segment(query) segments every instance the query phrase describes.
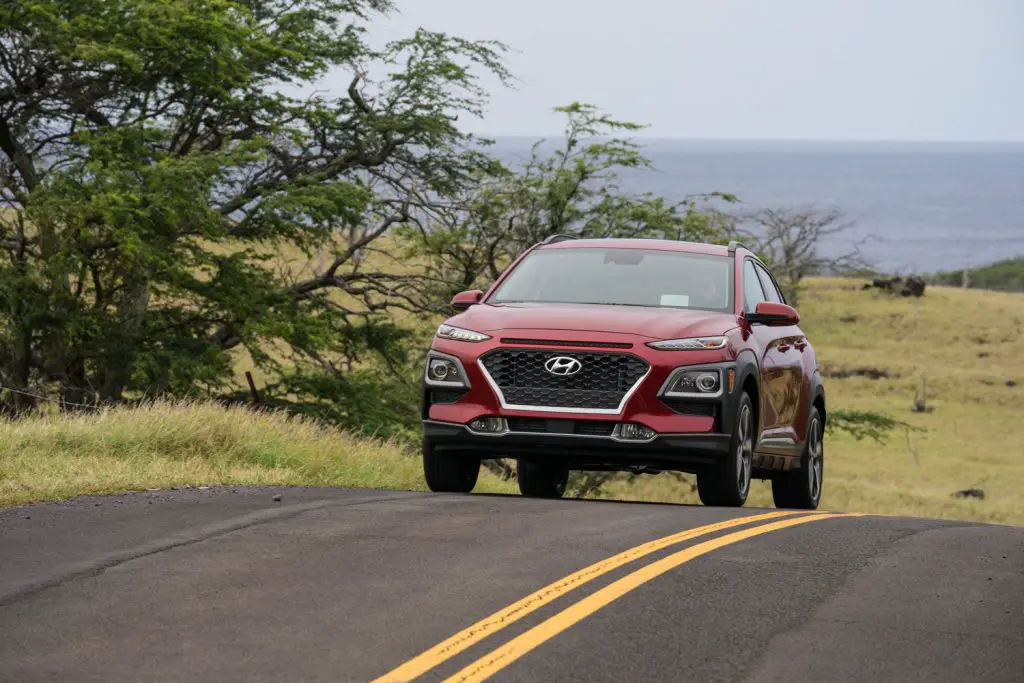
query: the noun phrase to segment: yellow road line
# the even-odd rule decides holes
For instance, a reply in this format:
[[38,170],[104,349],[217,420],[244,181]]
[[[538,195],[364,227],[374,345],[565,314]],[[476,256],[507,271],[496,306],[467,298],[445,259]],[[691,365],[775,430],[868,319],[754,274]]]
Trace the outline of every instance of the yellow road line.
[[411,681],[490,635],[524,617],[568,592],[621,566],[669,546],[718,531],[742,525],[794,514],[796,511],[774,511],[761,514],[736,518],[683,531],[639,545],[591,565],[544,587],[522,599],[483,619],[376,679],[371,683],[393,683]]
[[541,644],[569,628],[593,613],[648,581],[695,558],[722,547],[756,536],[786,528],[819,520],[839,517],[862,516],[858,514],[822,514],[804,516],[761,525],[726,535],[686,548],[640,568],[579,601],[470,664],[446,680],[445,683],[473,683],[485,680]]

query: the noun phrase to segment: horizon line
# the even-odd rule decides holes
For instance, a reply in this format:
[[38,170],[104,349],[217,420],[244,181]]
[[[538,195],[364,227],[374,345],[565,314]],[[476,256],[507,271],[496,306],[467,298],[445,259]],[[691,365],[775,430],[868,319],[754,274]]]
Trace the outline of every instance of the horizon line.
[[[954,140],[928,139],[865,138],[851,139],[826,138],[740,137],[682,137],[678,136],[633,134],[620,136],[610,135],[598,137],[619,137],[641,141],[701,142],[752,143],[843,144],[893,144],[916,145],[1024,145],[1024,139],[958,139]],[[501,134],[474,132],[473,136],[489,139],[526,139],[534,141],[564,137],[564,132],[554,132],[543,134],[527,134],[523,133]]]

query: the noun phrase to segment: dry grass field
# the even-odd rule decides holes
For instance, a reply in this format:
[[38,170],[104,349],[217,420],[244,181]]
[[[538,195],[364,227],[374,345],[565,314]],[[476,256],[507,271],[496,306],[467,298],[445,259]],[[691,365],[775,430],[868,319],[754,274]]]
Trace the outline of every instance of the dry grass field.
[[[1024,295],[948,288],[930,288],[921,299],[905,299],[860,289],[863,280],[812,279],[800,305],[802,324],[818,353],[820,362],[831,371],[874,367],[894,375],[893,379],[826,378],[829,407],[878,411],[923,430],[894,432],[885,444],[855,440],[845,435],[831,435],[826,444],[826,473],[822,507],[838,510],[973,520],[1024,525]],[[612,484],[605,495],[612,498],[696,502],[690,484],[660,474]],[[756,482],[749,505],[771,505],[770,483]],[[925,385],[929,413],[915,413],[910,409]],[[953,497],[954,492],[969,488],[982,489],[985,499]]]

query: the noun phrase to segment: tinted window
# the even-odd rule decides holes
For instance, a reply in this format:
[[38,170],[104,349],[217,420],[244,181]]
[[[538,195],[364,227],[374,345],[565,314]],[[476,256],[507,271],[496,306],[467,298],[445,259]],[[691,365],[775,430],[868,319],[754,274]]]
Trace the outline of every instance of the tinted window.
[[743,282],[745,310],[752,313],[756,308],[757,304],[767,300],[765,296],[753,263],[752,261],[746,260],[744,264],[744,269]]
[[783,299],[781,295],[767,271],[758,265],[755,265],[763,289],[768,301],[782,303]]
[[580,248],[540,249],[531,253],[513,270],[490,299],[490,303],[558,303],[605,304],[678,308],[694,308],[727,311],[732,309],[732,258],[679,252],[642,249]]

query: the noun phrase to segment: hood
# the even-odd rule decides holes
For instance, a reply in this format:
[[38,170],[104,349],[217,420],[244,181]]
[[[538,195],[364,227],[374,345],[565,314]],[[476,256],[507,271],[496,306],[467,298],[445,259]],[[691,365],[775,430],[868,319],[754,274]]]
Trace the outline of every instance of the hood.
[[738,325],[736,316],[728,313],[687,309],[657,308],[607,305],[517,304],[478,304],[451,318],[448,324],[490,334],[502,330],[551,330],[599,332],[635,335],[653,339],[666,339],[693,336],[721,335]]

